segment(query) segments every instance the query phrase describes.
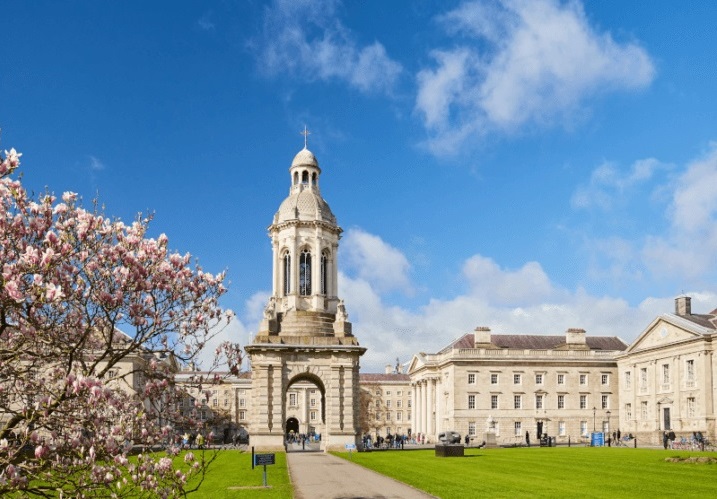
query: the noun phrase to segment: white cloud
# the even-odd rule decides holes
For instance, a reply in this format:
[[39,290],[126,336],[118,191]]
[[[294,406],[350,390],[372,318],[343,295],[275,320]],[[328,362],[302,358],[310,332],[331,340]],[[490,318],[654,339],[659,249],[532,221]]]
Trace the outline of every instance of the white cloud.
[[354,228],[347,231],[342,241],[341,250],[341,259],[342,263],[350,273],[355,273],[359,279],[367,282],[381,292],[400,291],[406,294],[412,294],[414,290],[409,275],[411,267],[405,255],[395,248],[383,241],[380,237],[370,234],[359,229]]
[[618,166],[611,162],[604,162],[592,172],[589,183],[578,187],[571,198],[571,206],[578,209],[597,208],[606,211],[610,210],[625,197],[632,197],[631,189],[638,187],[653,179],[656,172],[668,170],[673,166],[661,162],[654,158],[640,159],[633,163],[627,172],[622,172]]
[[333,0],[318,1],[300,0],[276,0],[271,6],[265,9],[264,28],[260,38],[252,42],[261,71],[270,76],[291,74],[307,81],[324,80],[342,80],[363,92],[390,92],[402,70],[402,66],[388,56],[383,45],[377,41],[361,47],[352,32],[338,19],[337,9],[340,2]]
[[684,173],[677,179],[672,196],[672,202],[667,214],[670,224],[669,234],[648,237],[643,250],[643,256],[654,273],[681,277],[687,283],[711,281],[717,273],[717,197],[714,190],[717,185],[717,143],[712,143],[710,150],[687,166]]
[[[417,310],[390,305],[384,301],[383,291],[361,276],[373,274],[360,270],[361,265],[371,266],[375,263],[369,259],[358,259],[352,262],[356,275],[352,277],[341,273],[339,294],[345,301],[357,337],[361,345],[369,349],[360,362],[364,372],[381,371],[386,364],[394,364],[397,357],[404,362],[417,352],[435,352],[463,334],[472,332],[476,326],[489,326],[495,334],[538,334],[561,335],[570,327],[583,328],[591,335],[620,337],[628,343],[634,340],[658,314],[673,311],[673,297],[648,297],[633,307],[624,299],[607,296],[594,296],[582,289],[566,290],[554,284],[538,262],[529,262],[516,270],[503,269],[491,259],[481,255],[474,255],[465,261],[457,281],[466,283],[467,291],[444,300],[431,299]],[[717,294],[706,291],[687,292],[693,297],[693,310],[699,313],[712,310],[717,302]],[[362,239],[381,241],[378,237],[356,230]],[[401,252],[391,247],[391,253]],[[395,254],[391,258],[402,259]]]
[[487,5],[483,2],[467,2],[438,19],[448,33],[459,34],[470,42],[447,50],[435,50],[432,54],[436,64],[434,68],[424,69],[417,74],[418,90],[416,109],[424,118],[424,124],[433,137],[429,145],[434,152],[453,152],[470,135],[494,130],[511,131],[529,123],[542,125],[570,118],[589,96],[611,90],[640,88],[650,84],[654,75],[654,67],[646,51],[635,43],[618,43],[607,33],[600,33],[590,26],[579,2],[560,3],[554,0],[506,0]]
[[89,162],[88,166],[91,171],[101,171],[105,169],[105,166],[103,162],[96,157],[91,155],[88,156]]

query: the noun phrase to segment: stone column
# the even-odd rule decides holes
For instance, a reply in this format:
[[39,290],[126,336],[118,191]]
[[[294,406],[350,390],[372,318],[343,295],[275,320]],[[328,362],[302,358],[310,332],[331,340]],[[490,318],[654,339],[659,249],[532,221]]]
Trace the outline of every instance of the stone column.
[[426,380],[422,380],[422,433],[427,434],[428,432],[428,388]]
[[420,384],[421,383],[417,381],[414,386],[415,386],[415,397],[413,403],[414,403],[415,421],[414,433],[422,433],[422,408],[421,404],[422,396],[422,389]]
[[435,420],[434,422],[435,414],[435,398],[434,383],[434,379],[430,378],[427,381],[427,401],[428,399],[427,408],[428,417],[427,422],[427,434],[431,436],[435,440]]
[[442,430],[442,401],[443,399],[441,378],[440,377],[435,380],[435,432],[437,436]]

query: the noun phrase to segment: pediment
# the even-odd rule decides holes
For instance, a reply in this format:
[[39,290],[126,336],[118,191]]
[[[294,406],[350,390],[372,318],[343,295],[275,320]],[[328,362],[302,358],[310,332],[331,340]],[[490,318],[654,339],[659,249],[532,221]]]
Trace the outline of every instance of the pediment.
[[692,330],[688,327],[669,320],[663,316],[654,320],[628,348],[626,353],[642,350],[656,348],[673,344],[688,340],[703,337],[700,333]]
[[411,374],[425,365],[424,359],[422,354],[414,354],[414,355],[409,363],[407,370],[407,374]]

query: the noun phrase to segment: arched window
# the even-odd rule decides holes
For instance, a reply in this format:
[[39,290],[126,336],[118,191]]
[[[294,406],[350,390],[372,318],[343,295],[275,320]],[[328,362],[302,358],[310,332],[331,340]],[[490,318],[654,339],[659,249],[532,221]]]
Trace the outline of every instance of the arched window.
[[283,274],[284,280],[283,285],[284,291],[284,295],[289,295],[291,291],[291,257],[288,251],[284,253],[283,260]]
[[317,185],[317,173],[315,172],[313,173],[312,174],[312,185],[315,186]]
[[325,295],[328,294],[328,252],[324,251],[321,256],[320,271],[320,275],[321,281],[320,285],[321,293]]
[[303,250],[300,256],[299,274],[299,294],[305,296],[311,295],[311,253],[307,250]]
[[296,185],[298,185],[299,181],[299,176],[298,172],[294,172],[293,180],[293,184]]
[[309,175],[308,171],[304,170],[302,173],[302,183],[305,185],[309,183]]

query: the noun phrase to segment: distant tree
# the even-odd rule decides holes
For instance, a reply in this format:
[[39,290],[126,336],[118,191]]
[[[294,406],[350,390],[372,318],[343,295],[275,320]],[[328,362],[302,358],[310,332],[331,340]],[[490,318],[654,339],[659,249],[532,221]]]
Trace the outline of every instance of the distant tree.
[[[104,217],[97,209],[83,210],[75,193],[64,193],[60,202],[50,193],[33,200],[12,173],[18,168],[20,155],[13,149],[0,154],[0,442],[0,496],[19,491],[21,495],[63,497],[167,497],[185,494],[187,480],[205,469],[205,459],[188,454],[183,460],[175,459],[174,428],[197,423],[184,417],[177,402],[183,395],[173,382],[173,372],[178,365],[194,360],[209,339],[228,323],[231,314],[222,310],[217,300],[225,292],[223,274],[213,275],[190,263],[190,256],[169,252],[167,237],[147,238],[149,219],[140,217],[130,225]],[[215,352],[235,373],[242,361],[239,346],[225,343]],[[167,449],[161,453],[144,452],[135,457],[128,456],[135,444]]]

